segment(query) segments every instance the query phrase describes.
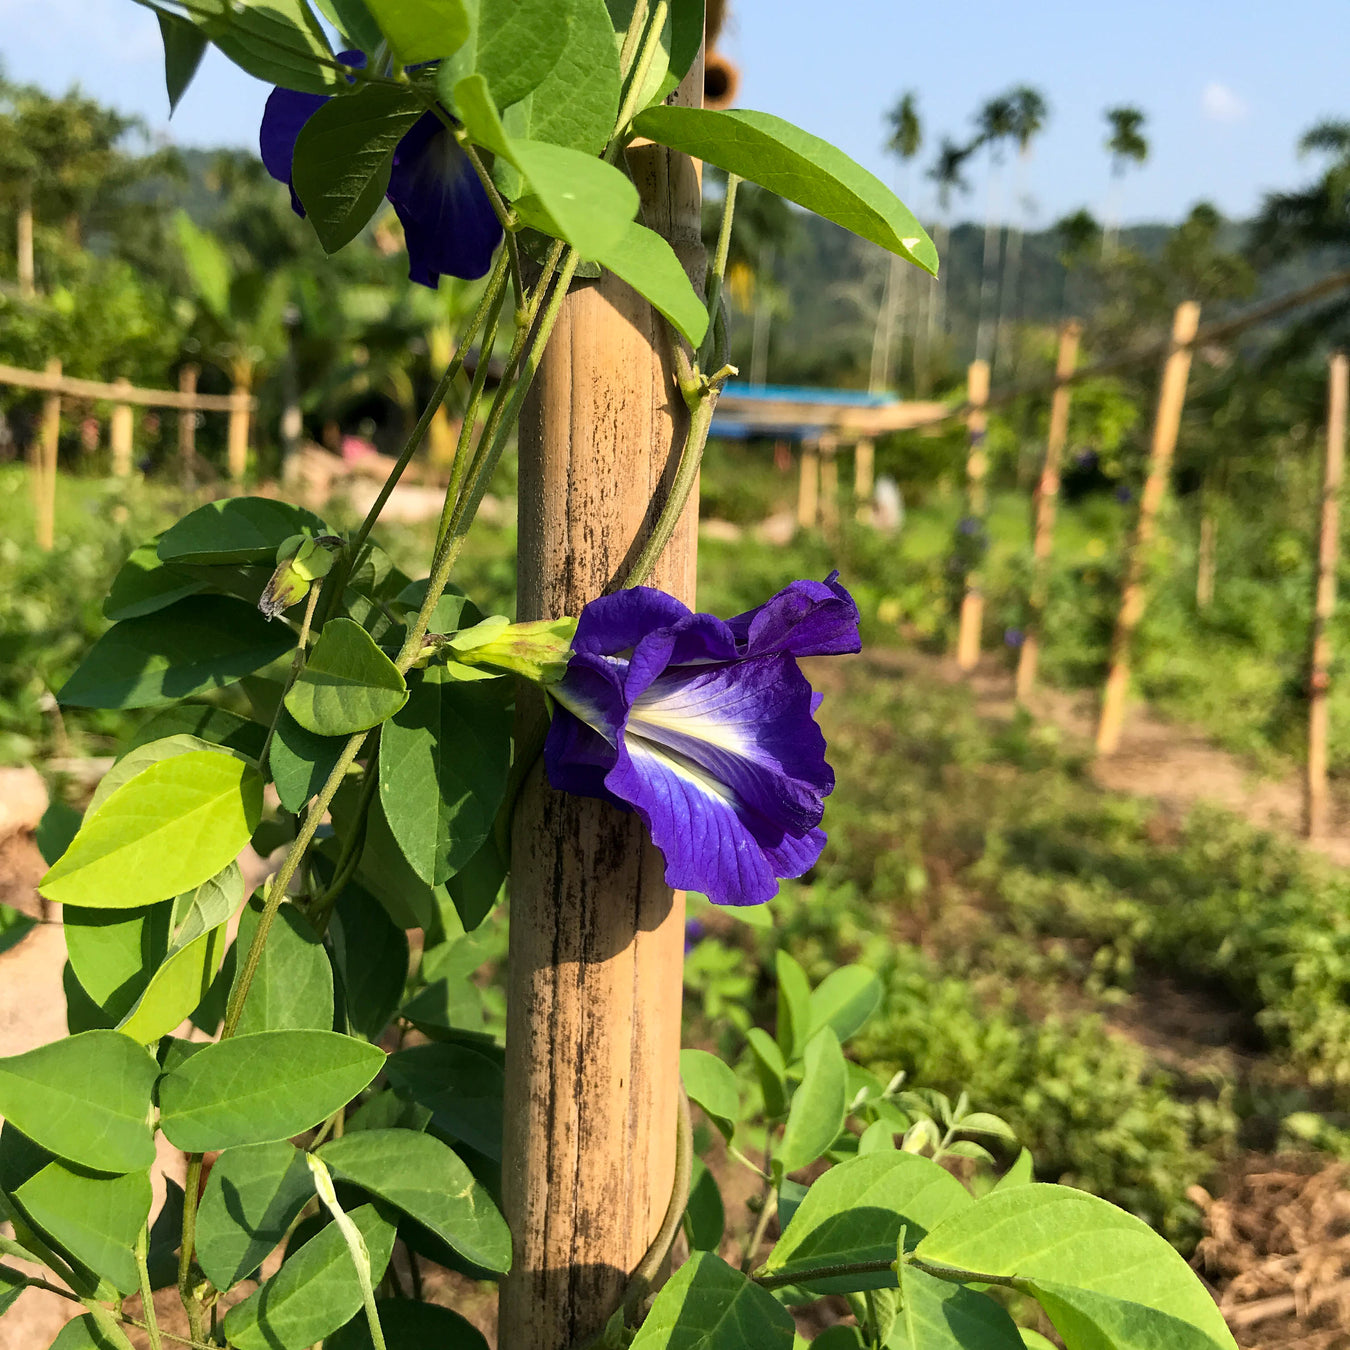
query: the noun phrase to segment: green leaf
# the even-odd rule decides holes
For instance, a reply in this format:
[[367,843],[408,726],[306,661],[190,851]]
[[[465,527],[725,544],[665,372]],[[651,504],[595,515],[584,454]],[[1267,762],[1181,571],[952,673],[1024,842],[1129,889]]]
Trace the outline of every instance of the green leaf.
[[122,1350],[121,1343],[115,1340],[100,1326],[94,1314],[87,1313],[73,1319],[65,1324],[56,1338],[48,1350]]
[[225,868],[193,890],[182,894],[174,901],[172,948],[181,949],[230,919],[242,903],[244,895],[244,880],[237,861],[233,861]]
[[453,1150],[431,1135],[408,1129],[362,1131],[327,1143],[318,1152],[334,1176],[349,1181],[402,1210],[474,1264],[491,1271],[504,1272],[510,1268],[512,1241],[504,1219],[487,1193]]
[[[473,1350],[487,1350],[487,1342],[477,1328],[450,1309],[433,1304],[412,1302],[405,1299],[376,1300],[375,1305],[387,1350]],[[367,1319],[359,1315],[325,1341],[323,1350],[374,1350]]]
[[785,1175],[811,1163],[829,1148],[843,1126],[847,1108],[847,1068],[837,1037],[828,1026],[815,1033],[805,1049],[803,1079],[793,1096],[779,1153],[775,1160]]
[[16,1269],[0,1264],[0,1318],[8,1310],[27,1286],[29,1278]]
[[[395,924],[402,928],[435,929],[440,900],[448,897],[444,887],[432,888],[422,881],[412,869],[392,834],[377,794],[368,809],[365,844],[358,869],[359,881],[384,907]],[[332,814],[338,837],[345,838],[356,826],[354,805],[359,789],[353,783],[339,792],[333,803]]]
[[316,735],[343,736],[378,725],[402,708],[408,697],[406,682],[387,655],[379,649],[368,633],[349,618],[335,618],[326,623],[302,671],[285,698],[285,707],[302,727]]
[[349,1028],[370,1040],[378,1040],[399,1006],[409,973],[410,949],[406,933],[393,923],[382,906],[360,887],[349,882],[336,902],[335,920],[330,931],[345,1000]]
[[363,0],[316,0],[317,6],[344,38],[349,39],[349,45],[368,53],[375,52],[383,39],[383,34]]
[[700,1106],[717,1125],[726,1138],[730,1138],[740,1114],[739,1090],[735,1075],[731,1068],[716,1055],[697,1049],[685,1049],[680,1053],[680,1073],[688,1098]]
[[161,562],[157,552],[157,540],[151,540],[135,549],[114,579],[102,606],[105,617],[114,621],[140,616],[160,610],[181,599],[199,592],[206,586],[204,579],[188,575]]
[[837,148],[779,118],[764,113],[740,110],[724,111],[664,106],[648,108],[635,119],[635,132],[763,186],[936,275],[939,261],[932,243],[912,213],[889,188]]
[[466,76],[477,72],[486,79],[497,107],[504,108],[519,101],[537,87],[556,66],[566,46],[572,23],[570,0],[464,0],[470,26],[467,39],[451,58],[442,64],[438,81],[444,100],[453,107],[454,84]]
[[[329,1223],[288,1257],[282,1269],[247,1299],[228,1311],[222,1325],[227,1340],[239,1350],[303,1350],[326,1338],[346,1323],[363,1305],[350,1251],[337,1225]],[[350,1217],[366,1244],[373,1283],[382,1279],[392,1253],[397,1228],[368,1203],[350,1212]]]
[[[330,1031],[333,1027],[334,997],[332,970],[320,936],[294,905],[283,902],[268,933],[237,1029],[239,1035],[296,1030]],[[236,972],[241,970],[257,931],[263,902],[255,898],[243,912],[236,940]]]
[[0,955],[18,945],[37,925],[37,920],[7,905],[0,904]]
[[812,1030],[828,1024],[842,1043],[859,1030],[880,1005],[883,993],[881,983],[873,973],[860,966],[852,965],[836,968],[811,992],[809,1004]]
[[810,986],[808,978],[799,963],[787,952],[781,949],[774,955],[778,990],[777,1007],[777,1042],[786,1062],[791,1063],[800,1057],[811,1034]]
[[720,1190],[715,1175],[698,1159],[694,1159],[692,1181],[686,1215],[686,1229],[691,1249],[717,1252],[725,1232],[725,1210]]
[[985,1293],[934,1277],[905,1263],[900,1269],[901,1309],[885,1342],[886,1350],[1022,1350],[1022,1341],[1017,1327],[1004,1309]]
[[471,858],[446,884],[463,927],[470,932],[478,928],[498,901],[509,867],[499,848],[495,824],[494,829]]
[[321,518],[306,509],[266,497],[233,497],[207,503],[182,518],[161,536],[157,549],[159,559],[165,563],[196,564],[229,564],[248,563],[274,565],[279,546],[295,534],[306,533],[313,535],[330,533]]
[[400,1095],[430,1109],[437,1128],[493,1160],[500,1160],[502,1151],[504,1076],[500,1063],[464,1044],[441,1043],[416,1046],[391,1054],[385,1066],[390,1084]]
[[226,322],[230,313],[230,288],[233,272],[228,255],[219,240],[211,233],[200,228],[182,209],[175,213],[173,224],[178,243],[188,270],[191,283],[197,296],[216,319]]
[[293,186],[324,249],[331,255],[358,236],[380,205],[389,185],[394,153],[400,141],[427,109],[410,86],[370,85],[354,93],[335,98],[317,109],[303,125],[296,141],[293,164]]
[[345,745],[345,738],[338,736],[318,736],[302,727],[284,708],[279,716],[269,752],[269,769],[281,803],[286,810],[298,814],[309,800],[321,789],[333,770]]
[[198,751],[220,753],[220,748],[208,741],[186,734],[177,734],[139,745],[128,750],[99,781],[86,809],[86,817],[100,808],[112,793],[152,764],[182,754]]
[[155,902],[191,890],[226,867],[246,845],[261,816],[262,780],[259,774],[229,752],[211,751],[184,754],[152,764],[113,793],[99,809],[87,817],[68,850],[38,883],[41,894],[54,901],[94,908],[130,908]]
[[994,1189],[1010,1189],[1014,1187],[1033,1183],[1035,1179],[1033,1155],[1024,1146],[1019,1153],[1018,1157],[1007,1171],[995,1184]]
[[761,1028],[751,1027],[746,1034],[753,1056],[764,1102],[765,1115],[771,1119],[782,1115],[788,1106],[786,1067],[783,1055],[777,1043]]
[[555,65],[536,89],[504,113],[510,135],[565,146],[593,155],[599,154],[613,133],[619,110],[621,87],[618,45],[604,0],[572,0],[570,21],[564,46]]
[[510,768],[512,715],[498,690],[446,680],[443,670],[429,670],[411,678],[407,702],[382,729],[379,759],[380,797],[386,821],[413,870],[427,884],[441,884],[470,860],[491,832]]
[[118,1025],[117,1030],[140,1044],[150,1045],[175,1029],[206,997],[225,950],[225,929],[223,924],[201,935],[172,953],[156,972],[132,1011]]
[[[975,1203],[960,1182],[942,1167],[920,1155],[892,1151],[867,1154],[835,1166],[815,1181],[788,1223],[764,1267],[766,1274],[787,1275],[822,1266],[893,1259],[902,1228],[906,1230],[906,1249],[912,1249],[932,1228]],[[840,1293],[895,1286],[893,1271],[814,1281],[807,1286],[816,1293]]]
[[97,641],[60,691],[59,701],[68,706],[107,708],[159,707],[208,690],[220,688],[264,667],[292,649],[295,637],[287,626],[270,623],[252,606],[226,596],[201,596],[179,601],[162,611],[117,623]]
[[50,866],[66,851],[78,830],[84,814],[54,795],[36,828],[34,841],[45,863]]
[[129,1294],[138,1288],[138,1273],[134,1255],[135,1239],[148,1222],[153,1193],[148,1172],[139,1171],[112,1178],[94,1177],[76,1172],[58,1163],[50,1163],[15,1191],[14,1197],[33,1224],[72,1256],[112,1284],[120,1293]]
[[[1219,1342],[1192,1324],[1145,1304],[1038,1278],[1019,1283],[1019,1287],[1038,1299],[1068,1350],[1217,1350]],[[1138,1292],[1146,1298],[1150,1291],[1144,1284]],[[1227,1336],[1221,1344],[1233,1344]]]
[[186,734],[222,747],[238,751],[256,762],[260,759],[266,734],[264,726],[234,713],[203,703],[178,703],[152,716],[134,733],[123,753],[128,753],[139,746],[177,734]]
[[109,1025],[114,1025],[127,1014],[144,991],[156,969],[167,954],[173,903],[166,901],[156,905],[126,910],[94,910],[68,904],[63,911],[63,932],[72,971],[81,988],[106,1015]]
[[170,1177],[165,1177],[165,1198],[150,1229],[147,1253],[147,1266],[152,1288],[156,1290],[177,1285],[178,1252],[181,1242],[185,1196],[183,1187]]
[[302,1153],[287,1141],[236,1147],[222,1152],[213,1166],[201,1198],[196,1227],[196,1256],[202,1270],[218,1289],[227,1290],[253,1274],[281,1240],[315,1189]]
[[697,1252],[666,1282],[631,1346],[635,1350],[793,1350],[794,1325],[791,1315],[769,1294],[711,1252]]
[[915,1254],[924,1260],[989,1274],[1050,1281],[1117,1298],[1148,1297],[1149,1306],[1196,1327],[1224,1348],[1235,1344],[1214,1302],[1185,1261],[1168,1242],[1139,1219],[1094,1196],[1067,1187],[1031,1184],[991,1192],[977,1203],[947,1219],[919,1243]]
[[172,1143],[187,1152],[201,1152],[290,1138],[314,1126],[355,1097],[380,1072],[385,1056],[378,1048],[330,1031],[291,1030],[256,1033],[209,1045],[160,1079],[161,1128]]
[[463,0],[366,0],[367,7],[380,26],[402,65],[413,65],[446,57],[456,51],[469,35],[470,19]]
[[630,239],[629,227],[639,207],[637,189],[624,173],[602,160],[584,152],[540,140],[519,139],[512,143],[514,163],[524,176],[530,193],[514,201],[521,220],[574,246],[585,258],[598,259]]
[[31,1140],[62,1159],[100,1171],[120,1173],[143,1170],[154,1161],[155,1153],[150,1126],[151,1096],[159,1068],[152,1056],[121,1034],[95,1029],[0,1061],[0,1114]]
[[696,348],[702,341],[709,323],[707,310],[674,251],[663,237],[633,220],[614,245],[594,255],[594,260],[613,272],[645,298]]

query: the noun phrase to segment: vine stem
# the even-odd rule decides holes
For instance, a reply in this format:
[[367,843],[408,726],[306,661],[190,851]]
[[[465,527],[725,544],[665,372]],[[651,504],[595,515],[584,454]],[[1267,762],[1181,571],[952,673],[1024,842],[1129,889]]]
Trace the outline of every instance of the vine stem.
[[705,365],[709,365],[716,340],[716,318],[720,310],[725,272],[727,266],[737,193],[741,179],[738,175],[728,174],[723,211],[712,267],[707,278],[706,301],[709,317],[709,328],[700,352],[700,360]]
[[145,1328],[150,1350],[163,1350],[154,1303],[152,1284],[148,1268],[148,1228],[142,1227],[137,1234],[135,1251],[143,1313],[146,1324]]
[[205,1338],[201,1302],[192,1286],[192,1258],[195,1248],[196,1224],[204,1156],[200,1153],[188,1154],[184,1190],[184,1205],[178,1261],[177,1284],[180,1299],[189,1322],[189,1334],[193,1341],[201,1342]]
[[[87,1306],[81,1298],[72,1292],[46,1280],[34,1277],[26,1280],[25,1287],[39,1289],[59,1296],[67,1300]],[[159,1335],[162,1339],[189,1346],[197,1350],[220,1350],[220,1347],[210,1343],[180,1336],[166,1330],[160,1330]],[[148,1323],[124,1314],[118,1319],[123,1324],[149,1333]]]
[[770,1223],[778,1208],[777,1192],[771,1188],[766,1188],[764,1200],[756,1225],[747,1244],[742,1265],[743,1272],[748,1272],[755,1256],[766,1235]]
[[260,769],[268,765],[270,749],[284,708],[284,701],[304,665],[308,642],[318,601],[323,588],[324,578],[311,585],[290,668],[270,724],[258,762]]
[[[639,100],[659,47],[670,8],[669,0],[659,0],[652,10],[645,39],[633,69],[610,143],[604,156],[614,164],[623,148],[622,136],[637,113]],[[626,35],[625,48],[629,41]]]

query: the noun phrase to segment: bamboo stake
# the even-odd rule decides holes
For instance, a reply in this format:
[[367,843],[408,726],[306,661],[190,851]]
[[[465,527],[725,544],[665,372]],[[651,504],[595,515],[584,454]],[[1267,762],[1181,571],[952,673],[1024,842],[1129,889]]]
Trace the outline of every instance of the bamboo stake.
[[838,445],[835,436],[825,436],[821,441],[820,494],[820,510],[822,527],[829,533],[837,532],[839,521],[839,482],[837,457]]
[[[185,409],[178,414],[178,449],[180,481],[185,488],[195,487],[195,446],[197,415],[195,411]],[[185,364],[179,371],[179,390],[186,400],[195,395],[199,373],[198,367],[192,364]]]
[[[132,466],[134,427],[134,418],[131,404],[124,402],[116,402],[113,407],[110,422],[110,443],[112,472],[115,477],[126,477],[131,474]],[[118,390],[130,389],[130,382],[124,378],[114,382]]]
[[1016,678],[1016,698],[1025,700],[1036,683],[1040,636],[1047,597],[1062,456],[1067,437],[1071,395],[1071,388],[1067,381],[1077,362],[1081,328],[1075,320],[1061,325],[1056,365],[1057,384],[1052,397],[1045,455],[1036,496],[1036,514],[1033,549],[1033,572],[1029,598],[1029,615],[1020,652]]
[[1198,610],[1206,608],[1213,602],[1216,560],[1215,556],[1216,522],[1211,510],[1202,505],[1199,533],[1196,584],[1196,602]]
[[1188,300],[1175,310],[1170,351],[1164,366],[1151,446],[1148,473],[1142,493],[1136,529],[1127,554],[1122,597],[1111,648],[1109,667],[1095,744],[1099,754],[1112,755],[1119,747],[1130,675],[1130,658],[1133,636],[1147,604],[1146,575],[1157,514],[1167,491],[1192,357],[1192,343],[1198,328],[1200,306]]
[[873,440],[867,436],[858,441],[855,448],[854,467],[854,494],[857,519],[865,524],[870,518],[875,476],[875,450]]
[[[982,527],[986,512],[985,476],[987,471],[987,457],[984,446],[987,423],[986,405],[989,393],[990,368],[987,361],[977,360],[970,365],[968,373],[968,401],[970,408],[966,418],[969,437],[966,483],[966,517]],[[979,566],[975,565],[967,571],[959,621],[957,651],[957,662],[960,669],[967,672],[975,668],[979,658],[984,603]]]
[[[584,1343],[601,1331],[662,1223],[674,1186],[685,902],[663,883],[663,864],[638,817],[600,801],[553,792],[537,767],[521,793],[513,830],[503,1195],[514,1246],[514,1267],[502,1285],[500,1345],[520,1350],[560,1350]],[[520,423],[520,617],[569,615],[616,583],[649,527],[677,467],[688,415],[676,390],[663,323],[635,293],[607,271],[599,280],[577,284],[562,310]],[[700,190],[694,162],[652,144],[629,151],[629,165],[642,197],[646,223],[668,238],[692,275],[701,279]],[[694,597],[697,491],[651,582],[689,603]],[[680,101],[696,104],[703,77],[699,60],[680,87]],[[520,715],[541,716],[537,703]]]
[[1350,362],[1344,353],[1334,353],[1330,359],[1326,450],[1319,530],[1317,576],[1311,644],[1308,753],[1305,792],[1305,831],[1310,840],[1324,836],[1328,821],[1327,766],[1328,714],[1327,700],[1332,656],[1329,631],[1336,600],[1336,575],[1339,553],[1339,512],[1345,452],[1348,387],[1350,383]]
[[244,478],[247,466],[250,420],[252,401],[246,383],[240,382],[235,384],[229,416],[227,443],[227,457],[228,473],[231,481],[238,483]]
[[[49,393],[44,400],[40,439],[34,461],[36,500],[35,536],[38,546],[45,551],[50,551],[54,545],[54,527],[56,480],[61,414],[61,397],[59,393]],[[46,372],[59,380],[62,370],[61,360],[53,358],[46,365]]]
[[812,529],[817,522],[819,506],[820,454],[819,444],[814,441],[803,441],[800,448],[799,483],[797,510],[797,523],[800,529]]

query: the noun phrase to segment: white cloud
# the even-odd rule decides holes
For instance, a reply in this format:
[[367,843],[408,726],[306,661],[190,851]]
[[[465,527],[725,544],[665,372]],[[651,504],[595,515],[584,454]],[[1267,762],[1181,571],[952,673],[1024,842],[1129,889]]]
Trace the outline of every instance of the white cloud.
[[1224,84],[1213,80],[1204,87],[1201,97],[1202,108],[1206,117],[1213,121],[1223,123],[1233,123],[1243,120],[1249,111],[1245,101]]

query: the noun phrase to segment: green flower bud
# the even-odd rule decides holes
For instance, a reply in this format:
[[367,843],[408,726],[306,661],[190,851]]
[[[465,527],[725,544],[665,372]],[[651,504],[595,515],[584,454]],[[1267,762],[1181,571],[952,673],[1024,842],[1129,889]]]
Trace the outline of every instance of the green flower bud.
[[306,598],[312,584],[326,576],[342,546],[341,538],[331,535],[310,536],[306,534],[298,534],[290,537],[279,546],[277,553],[277,567],[258,601],[258,608],[267,618],[274,618]]
[[546,688],[562,679],[572,656],[571,645],[578,621],[571,617],[512,624],[503,616],[492,616],[473,627],[450,635],[446,645],[454,663],[466,667],[485,667],[501,673],[514,673]]

